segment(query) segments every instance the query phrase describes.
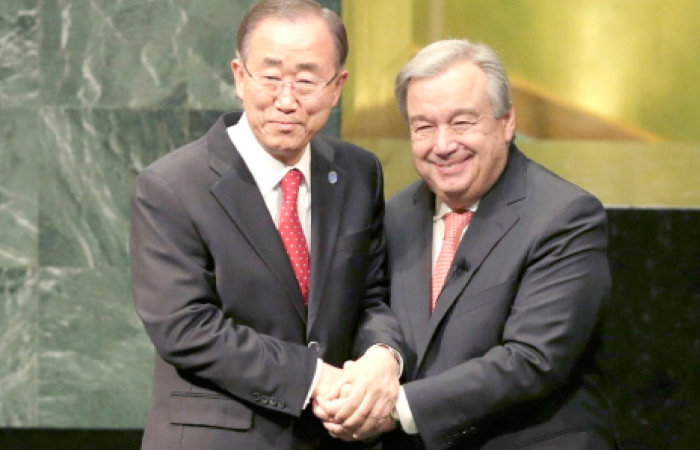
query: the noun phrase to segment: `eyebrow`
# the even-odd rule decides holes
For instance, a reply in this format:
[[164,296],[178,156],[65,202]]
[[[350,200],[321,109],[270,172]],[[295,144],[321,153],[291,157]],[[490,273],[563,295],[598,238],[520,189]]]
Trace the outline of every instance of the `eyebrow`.
[[262,61],[263,65],[270,66],[282,66],[282,61],[279,59],[269,57],[265,57]]
[[[450,117],[449,115],[450,120],[458,116],[462,115],[466,115],[479,116],[479,111],[473,108],[460,108],[451,112]],[[417,115],[409,117],[409,123],[412,123],[416,121],[420,121],[433,122],[433,120],[423,115]]]
[[[297,64],[296,68],[300,71],[306,70],[307,71],[314,71],[319,68],[318,64],[314,62],[304,62]],[[263,66],[271,66],[280,67],[284,65],[281,59],[270,57],[265,57],[263,60]]]

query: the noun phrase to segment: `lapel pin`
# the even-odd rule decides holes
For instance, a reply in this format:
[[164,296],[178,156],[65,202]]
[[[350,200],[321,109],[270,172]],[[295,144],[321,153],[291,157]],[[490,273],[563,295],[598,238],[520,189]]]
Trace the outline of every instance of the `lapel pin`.
[[336,172],[334,171],[330,171],[328,174],[328,180],[331,184],[335,184],[338,180],[338,177]]

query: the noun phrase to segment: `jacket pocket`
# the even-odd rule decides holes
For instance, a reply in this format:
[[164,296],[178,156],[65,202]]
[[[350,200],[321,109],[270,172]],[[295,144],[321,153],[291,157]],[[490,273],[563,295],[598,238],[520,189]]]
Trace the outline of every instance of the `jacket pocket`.
[[173,392],[170,398],[169,419],[172,424],[183,425],[212,427],[239,430],[246,430],[251,428],[252,424],[253,411],[242,403],[227,397],[177,392]]

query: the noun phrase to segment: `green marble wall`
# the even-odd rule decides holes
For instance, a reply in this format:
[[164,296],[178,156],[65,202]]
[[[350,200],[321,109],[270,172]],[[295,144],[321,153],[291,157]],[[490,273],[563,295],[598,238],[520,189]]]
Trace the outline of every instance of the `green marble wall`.
[[[128,277],[128,199],[134,174],[159,156],[203,134],[220,113],[241,106],[234,95],[229,63],[234,53],[236,28],[253,0],[15,0],[0,2],[0,230],[0,428],[142,428],[150,397],[153,350],[134,311]],[[325,132],[339,134],[339,113],[335,111]],[[339,0],[320,2],[339,12]]]

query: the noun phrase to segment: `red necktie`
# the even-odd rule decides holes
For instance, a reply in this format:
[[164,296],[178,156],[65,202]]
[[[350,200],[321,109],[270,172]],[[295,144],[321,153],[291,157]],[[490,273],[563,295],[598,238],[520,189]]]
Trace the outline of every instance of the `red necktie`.
[[283,201],[279,223],[279,232],[297,278],[304,300],[308,305],[309,281],[310,275],[309,265],[310,267],[308,247],[301,225],[298,214],[297,203],[298,191],[303,176],[300,171],[296,169],[292,169],[283,178],[281,184],[283,195]]
[[445,228],[444,239],[433,273],[432,282],[431,313],[435,308],[438,297],[443,287],[460,242],[462,233],[474,214],[471,210],[461,213],[455,212],[451,212],[445,215]]

